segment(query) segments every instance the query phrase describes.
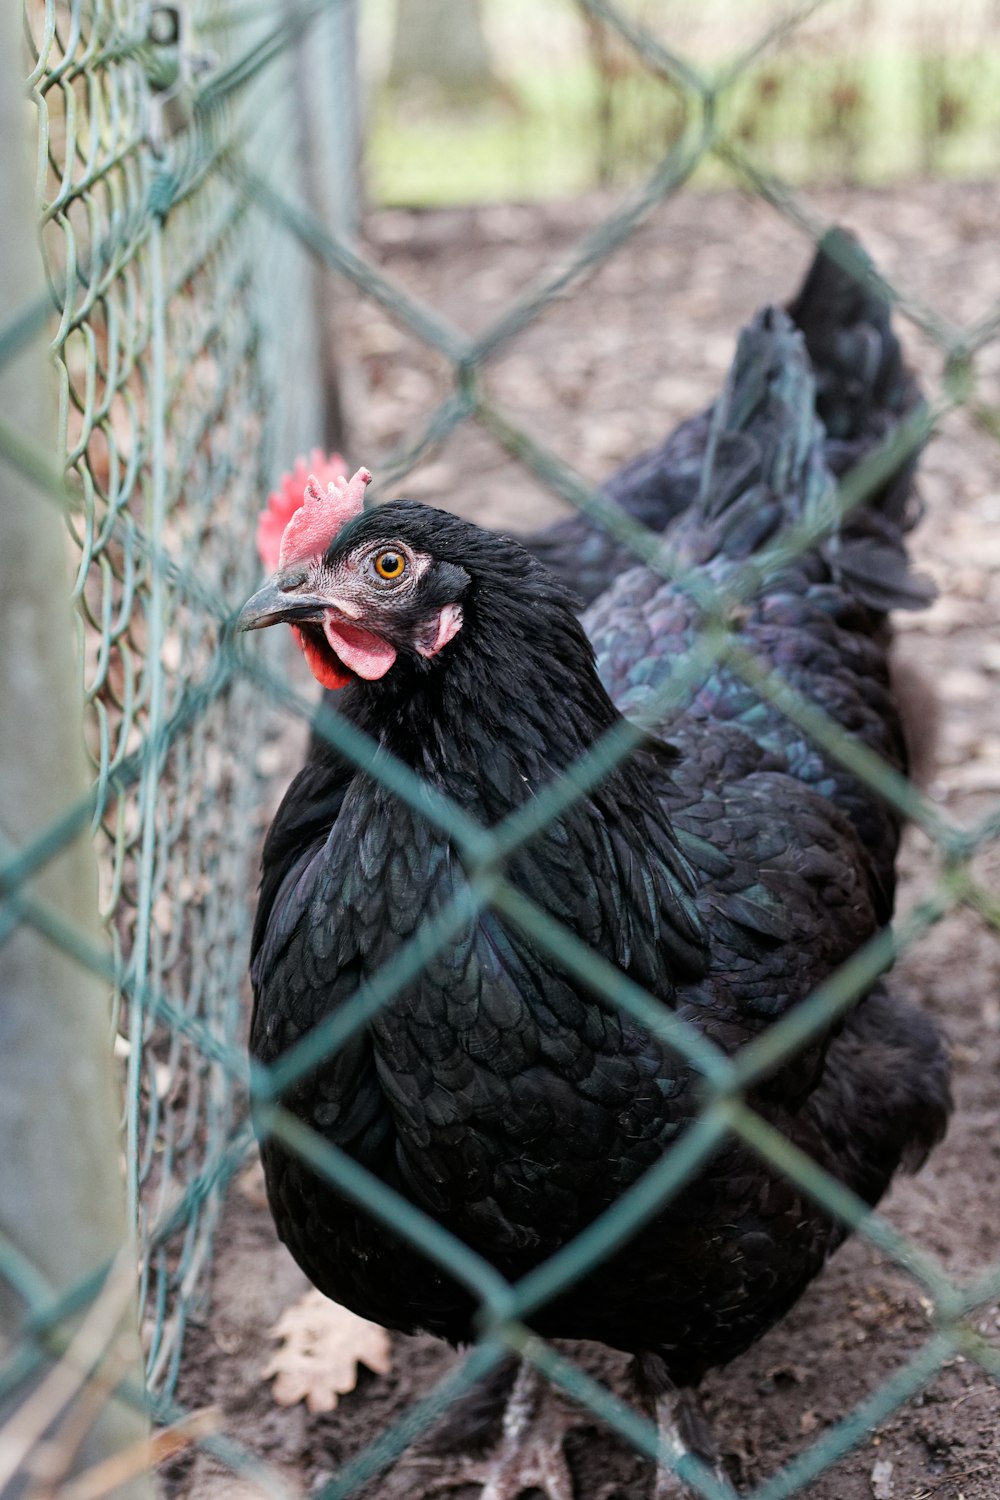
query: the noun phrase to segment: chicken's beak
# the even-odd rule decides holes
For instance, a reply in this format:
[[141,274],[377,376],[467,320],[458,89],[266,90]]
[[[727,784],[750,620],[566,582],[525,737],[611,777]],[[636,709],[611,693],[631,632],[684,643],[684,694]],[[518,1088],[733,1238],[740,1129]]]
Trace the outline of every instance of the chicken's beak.
[[329,600],[316,595],[288,589],[280,574],[270,580],[245,603],[237,619],[237,629],[241,631],[257,630],[282,622],[297,624],[320,620],[329,606]]

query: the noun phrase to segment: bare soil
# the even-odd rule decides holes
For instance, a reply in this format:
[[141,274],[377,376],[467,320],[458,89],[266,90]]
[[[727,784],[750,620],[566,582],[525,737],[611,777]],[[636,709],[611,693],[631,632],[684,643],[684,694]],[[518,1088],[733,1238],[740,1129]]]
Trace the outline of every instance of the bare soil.
[[[504,410],[589,478],[599,479],[719,390],[737,331],[761,302],[787,299],[810,258],[807,240],[764,204],[732,194],[681,197],[661,210],[618,255],[526,330],[489,370],[489,388]],[[928,511],[914,548],[941,588],[931,611],[901,620],[899,656],[918,667],[938,697],[938,743],[928,790],[947,817],[972,827],[1000,804],[1000,448],[966,410],[947,415],[924,458],[922,488]],[[269,1327],[306,1284],[274,1236],[256,1174],[250,1171],[231,1195],[216,1256],[210,1308],[189,1342],[180,1394],[187,1405],[219,1404],[227,1432],[279,1471],[295,1496],[320,1486],[439,1378],[455,1357],[433,1339],[397,1338],[391,1375],[369,1376],[328,1416],[277,1407],[261,1373],[270,1352]],[[748,1488],[810,1445],[913,1356],[930,1334],[929,1306],[919,1284],[861,1238],[842,1249],[791,1315],[753,1350],[707,1382],[706,1401],[734,1480]],[[900,1180],[883,1206],[888,1219],[960,1279],[1000,1260],[1000,936],[970,909],[949,914],[901,959],[893,982],[942,1020],[954,1053],[956,1112],[948,1138],[918,1178]],[[365,226],[369,252],[387,271],[466,330],[480,329],[611,209],[610,200],[595,197],[568,205],[375,215]],[[933,1380],[803,1491],[815,1500],[995,1500],[1000,1494],[1000,1390],[975,1362],[956,1355]],[[981,318],[1000,298],[996,187],[935,185],[875,192],[823,191],[811,201],[822,218],[853,226],[891,280],[955,325]],[[394,443],[413,435],[449,386],[446,365],[371,304],[345,300],[341,350],[355,461],[375,465]],[[557,502],[468,423],[406,483],[402,491],[517,530],[558,512]],[[638,1500],[651,1494],[651,1467],[589,1417],[566,1443],[580,1500]],[[269,1492],[202,1456],[166,1475],[171,1494],[222,1500]],[[908,911],[932,886],[942,862],[927,838],[911,832],[903,852],[901,908]],[[429,1492],[431,1471],[404,1463],[363,1491],[369,1500],[416,1500]],[[939,385],[944,360],[924,334],[902,317],[904,345],[933,390]],[[975,402],[1000,406],[1000,348],[993,344],[978,358]],[[582,1345],[575,1353],[628,1397],[623,1360]],[[1000,857],[995,849],[978,857],[977,873],[1000,901]],[[987,1303],[973,1322],[1000,1352],[1000,1308]],[[295,763],[283,765],[274,782],[283,787]]]

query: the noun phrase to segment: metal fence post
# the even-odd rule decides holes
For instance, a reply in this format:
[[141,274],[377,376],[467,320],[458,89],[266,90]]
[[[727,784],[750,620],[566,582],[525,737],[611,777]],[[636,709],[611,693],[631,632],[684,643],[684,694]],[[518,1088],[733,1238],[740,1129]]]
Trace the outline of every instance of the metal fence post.
[[[0,1493],[13,1498],[40,1481],[53,1485],[143,1441],[147,1424],[142,1410],[114,1393],[125,1379],[141,1390],[139,1343],[135,1323],[135,1257],[125,1211],[107,996],[100,980],[43,931],[55,924],[97,943],[96,865],[84,830],[26,884],[0,897],[0,993],[0,1357],[18,1353],[29,1377],[0,1401]],[[27,850],[87,789],[64,527],[57,509],[8,461],[0,461],[0,834],[3,862]],[[7,328],[44,293],[30,174],[29,115],[18,67],[21,57],[20,6],[1,6],[0,22],[0,328]],[[0,421],[47,457],[56,451],[52,377],[43,346],[37,341],[0,367]],[[49,1288],[57,1296],[97,1275],[92,1297],[56,1330],[42,1360],[25,1362],[24,1322]],[[141,1474],[106,1491],[123,1500],[148,1500],[151,1482]]]

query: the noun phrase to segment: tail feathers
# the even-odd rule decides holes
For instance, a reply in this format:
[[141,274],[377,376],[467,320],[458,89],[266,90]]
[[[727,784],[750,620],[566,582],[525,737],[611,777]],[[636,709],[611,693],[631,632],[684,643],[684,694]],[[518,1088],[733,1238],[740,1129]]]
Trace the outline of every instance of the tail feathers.
[[[721,525],[719,550],[732,558],[747,556],[766,543],[783,522],[818,505],[831,505],[830,475],[839,480],[920,406],[920,389],[905,365],[891,323],[889,306],[872,281],[872,263],[851,235],[836,228],[825,236],[804,282],[785,313],[767,308],[741,336],[727,390],[715,405],[689,419],[661,443],[622,468],[603,486],[606,497],[655,532],[688,524],[681,518],[693,511]],[[908,570],[901,538],[919,516],[912,489],[916,452],[902,461],[847,522],[830,554],[831,567],[857,599],[876,611],[923,607],[934,593]],[[580,513],[522,539],[525,545],[588,605],[618,576],[636,564],[635,553]],[[799,503],[789,511],[788,499],[794,492]]]
[[892,329],[890,307],[875,283],[875,266],[853,235],[836,227],[824,236],[801,288],[786,310],[804,336],[809,356],[817,376],[817,409],[831,440],[851,442],[901,418],[921,401],[918,384],[904,363],[899,343]]
[[709,529],[714,551],[730,558],[743,557],[769,540],[782,523],[800,520],[822,511],[832,526],[835,521],[834,487],[823,457],[823,430],[815,415],[815,382],[802,337],[786,314],[775,308],[766,308],[741,332],[726,387],[713,412],[697,504],[691,510],[692,529]]
[[[724,431],[754,428],[757,436],[768,429],[760,420],[762,412],[784,410],[778,454],[803,455],[816,442],[812,415],[821,419],[824,467],[838,479],[898,430],[902,421],[923,406],[918,382],[906,366],[891,323],[891,309],[875,282],[874,266],[858,242],[846,231],[835,227],[824,236],[802,286],[784,316],[774,309],[762,310],[741,337],[725,397]],[[920,516],[912,501],[912,479],[919,453],[909,451],[865,501],[865,512],[875,511],[901,530],[908,530]],[[769,476],[779,489],[784,488],[781,472]]]
[[[740,337],[726,390],[713,415],[699,497],[688,526],[679,532],[699,561],[714,556],[734,561],[750,556],[775,538],[782,527],[804,521],[830,533],[818,550],[834,579],[857,601],[880,614],[893,610],[924,608],[934,597],[933,584],[911,570],[903,537],[913,522],[908,503],[915,457],[909,454],[896,471],[841,519],[839,513],[828,439],[817,416],[819,373],[809,357],[806,332],[793,325],[790,315],[772,307],[761,312]],[[856,428],[840,445],[860,459],[891,428],[920,397],[905,371],[884,305],[820,251],[796,303],[822,347],[838,343],[832,318],[860,313],[879,320],[860,329],[853,386],[889,390],[901,404],[898,412],[858,408]],[[835,385],[829,364],[824,367],[829,390],[839,399],[851,383],[842,368]],[[825,290],[833,300],[829,307],[821,299]],[[871,338],[861,336],[867,326],[875,331]]]
[[[802,333],[816,378],[816,408],[827,432],[826,459],[838,479],[895,430],[902,419],[923,405],[918,381],[907,368],[891,324],[891,309],[875,282],[875,266],[855,238],[844,229],[834,228],[824,236],[801,288],[786,310]],[[905,531],[919,518],[919,509],[912,504],[912,479],[919,454],[912,453],[873,497],[870,503]]]

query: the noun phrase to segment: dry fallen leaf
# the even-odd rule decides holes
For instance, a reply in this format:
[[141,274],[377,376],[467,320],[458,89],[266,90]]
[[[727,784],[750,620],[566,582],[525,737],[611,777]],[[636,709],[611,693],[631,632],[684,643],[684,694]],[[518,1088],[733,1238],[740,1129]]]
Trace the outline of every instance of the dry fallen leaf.
[[265,1380],[274,1377],[273,1396],[279,1404],[289,1406],[304,1400],[310,1413],[330,1412],[336,1407],[339,1395],[352,1391],[357,1383],[357,1366],[361,1363],[376,1374],[387,1374],[391,1365],[390,1338],[383,1328],[356,1315],[312,1289],[285,1310],[271,1331],[271,1336],[282,1341],[263,1373]]

